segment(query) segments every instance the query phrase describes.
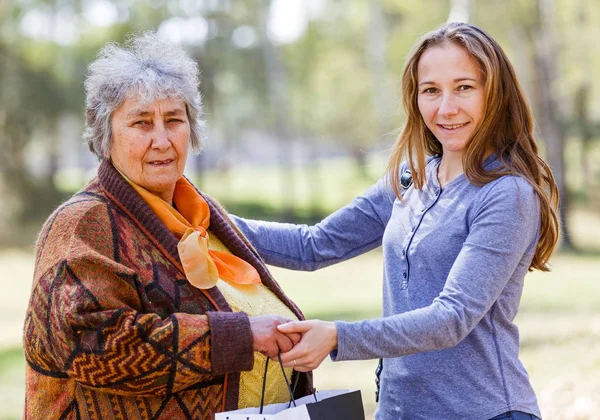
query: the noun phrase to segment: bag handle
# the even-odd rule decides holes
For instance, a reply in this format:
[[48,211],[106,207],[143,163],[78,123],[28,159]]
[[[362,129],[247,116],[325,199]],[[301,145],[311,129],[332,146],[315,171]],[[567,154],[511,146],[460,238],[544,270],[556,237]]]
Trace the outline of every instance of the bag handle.
[[[293,389],[292,388],[285,372],[281,358],[281,354],[278,354],[278,360],[290,397],[288,408],[293,404],[295,408],[296,406],[294,395],[299,379],[299,371],[295,379]],[[266,358],[261,395],[260,409],[259,414],[263,414],[264,401],[266,386],[267,373],[268,369],[269,361],[269,357]],[[311,388],[313,391],[313,395],[315,402],[319,402],[316,396],[316,390],[312,386],[312,381],[308,375],[309,379]]]
[[[315,402],[319,402],[317,398],[317,393],[316,388],[313,387],[313,383],[311,375],[307,375],[307,377],[313,397],[315,401]],[[300,376],[301,372],[296,372],[298,373],[294,381],[294,385],[293,387],[292,394],[295,395]],[[291,405],[292,403],[292,399],[288,404],[288,409]],[[281,365],[281,361],[279,355],[278,356],[279,360],[279,361]]]
[[383,368],[383,358],[379,358],[378,365],[375,371],[375,382],[376,386],[375,397],[375,403],[379,402],[380,386],[380,378]]

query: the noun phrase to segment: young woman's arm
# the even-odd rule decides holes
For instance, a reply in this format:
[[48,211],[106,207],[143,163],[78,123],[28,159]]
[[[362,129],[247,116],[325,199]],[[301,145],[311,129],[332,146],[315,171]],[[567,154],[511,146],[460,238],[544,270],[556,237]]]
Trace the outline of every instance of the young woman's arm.
[[316,225],[312,226],[247,220],[232,215],[232,219],[257,250],[266,263],[294,270],[312,271],[359,255],[380,246],[384,229],[390,217],[395,197],[382,178],[362,195],[354,199],[351,203],[335,212]]

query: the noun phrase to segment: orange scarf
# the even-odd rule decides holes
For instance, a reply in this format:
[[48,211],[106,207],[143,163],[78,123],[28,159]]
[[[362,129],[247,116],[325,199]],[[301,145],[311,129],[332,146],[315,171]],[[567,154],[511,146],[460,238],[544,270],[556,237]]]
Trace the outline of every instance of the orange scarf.
[[159,218],[176,237],[180,238],[178,249],[180,259],[187,279],[194,286],[200,289],[208,289],[216,285],[219,278],[232,283],[245,284],[261,284],[260,276],[253,266],[233,254],[208,249],[209,236],[207,232],[210,221],[210,210],[206,201],[184,177],[180,178],[176,184],[173,200],[177,209],[147,190],[134,183],[125,176],[124,177],[153,210]]

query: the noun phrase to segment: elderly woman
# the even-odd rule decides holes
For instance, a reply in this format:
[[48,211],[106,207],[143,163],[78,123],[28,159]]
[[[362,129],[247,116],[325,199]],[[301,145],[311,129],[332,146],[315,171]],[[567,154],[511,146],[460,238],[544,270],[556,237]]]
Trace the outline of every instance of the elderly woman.
[[[152,419],[210,419],[219,411],[259,405],[265,357],[290,350],[299,337],[283,335],[276,328],[279,324],[303,318],[301,312],[282,291],[256,253],[216,201],[197,191],[183,175],[190,146],[198,151],[203,127],[197,65],[180,48],[161,42],[155,34],[149,33],[133,39],[125,48],[112,44],[105,46],[90,67],[86,82],[86,129],[84,135],[92,152],[102,160],[96,178],[53,213],[45,224],[38,239],[34,282],[25,324],[24,346],[27,363],[25,418]],[[266,403],[286,401],[290,395],[278,365],[271,363]],[[305,395],[308,389],[306,374],[301,374],[297,395]]]

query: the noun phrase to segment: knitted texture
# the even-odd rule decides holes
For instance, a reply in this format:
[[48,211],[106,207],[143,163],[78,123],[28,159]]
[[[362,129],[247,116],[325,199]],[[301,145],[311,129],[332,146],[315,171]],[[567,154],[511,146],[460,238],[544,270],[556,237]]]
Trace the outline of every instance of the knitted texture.
[[[247,314],[232,311],[219,289],[200,290],[192,287],[186,279],[177,255],[177,240],[106,160],[100,166],[97,178],[54,212],[43,227],[38,240],[33,287],[25,322],[24,347],[27,362],[25,419],[211,419],[216,411],[237,409],[240,372],[253,369],[252,338]],[[218,205],[206,196],[211,208],[211,231],[236,255],[252,264],[261,276],[261,281],[301,319],[303,315],[283,293],[264,265]],[[306,393],[306,378],[301,376],[301,393]]]
[[[238,283],[219,280],[216,286],[225,297],[232,310],[236,312],[244,312],[251,316],[256,316],[270,314],[277,314],[293,320],[297,320],[295,314],[276,297],[268,288],[261,284],[242,285]],[[238,408],[256,407],[260,406],[261,395],[266,357],[259,352],[254,352],[254,366],[252,370],[241,372],[240,378],[239,401]],[[289,392],[279,364],[271,363],[268,367],[264,404],[269,404],[285,402],[289,401]],[[226,252],[230,252],[218,239],[218,238],[209,231],[210,240],[209,245],[211,249]],[[287,378],[291,377],[293,368],[285,368]]]

